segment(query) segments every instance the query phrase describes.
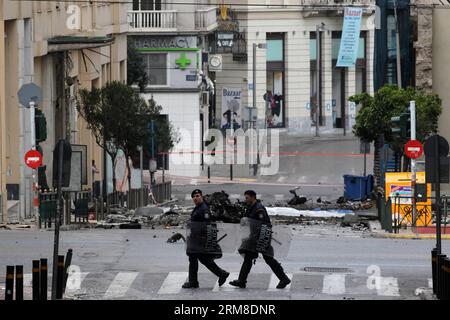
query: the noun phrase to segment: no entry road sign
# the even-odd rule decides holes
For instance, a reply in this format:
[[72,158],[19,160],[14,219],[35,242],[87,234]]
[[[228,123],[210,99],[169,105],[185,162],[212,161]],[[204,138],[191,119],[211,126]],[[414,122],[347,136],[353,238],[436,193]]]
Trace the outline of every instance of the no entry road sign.
[[421,143],[417,140],[409,140],[405,145],[404,149],[405,153],[408,157],[412,159],[416,159],[420,157],[422,155],[423,151],[423,147]]
[[29,167],[33,169],[37,169],[38,167],[42,165],[42,156],[39,151],[35,150],[29,150],[25,155],[25,164]]

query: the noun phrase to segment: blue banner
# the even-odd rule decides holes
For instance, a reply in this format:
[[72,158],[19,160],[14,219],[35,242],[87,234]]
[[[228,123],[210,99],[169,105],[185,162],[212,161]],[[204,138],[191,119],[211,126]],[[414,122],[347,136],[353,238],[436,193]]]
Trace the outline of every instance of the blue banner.
[[351,8],[347,7],[345,10],[343,27],[338,59],[336,66],[339,67],[351,67],[355,65],[357,57],[362,13],[362,8]]

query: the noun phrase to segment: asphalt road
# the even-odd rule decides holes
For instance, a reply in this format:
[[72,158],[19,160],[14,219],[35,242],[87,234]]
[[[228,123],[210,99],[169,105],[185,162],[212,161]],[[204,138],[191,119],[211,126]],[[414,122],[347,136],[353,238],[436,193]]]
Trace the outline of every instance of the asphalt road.
[[[261,169],[258,170],[257,175],[253,175],[253,169],[248,165],[233,165],[233,180],[230,179],[230,165],[211,165],[210,170],[210,183],[208,183],[207,166],[205,166],[201,177],[175,177],[167,176],[166,179],[172,181],[173,195],[178,199],[190,199],[190,192],[197,186],[205,189],[209,192],[224,190],[235,198],[248,189],[253,189],[262,196],[263,200],[267,203],[279,200],[289,200],[293,196],[288,192],[295,187],[300,186],[299,194],[309,197],[320,197],[324,199],[335,200],[344,194],[344,174],[357,175],[363,175],[364,169],[364,155],[360,154],[360,145],[359,140],[353,137],[336,137],[302,138],[286,133],[281,133],[280,137],[279,162],[279,171],[274,175],[263,175]],[[370,154],[366,156],[366,173],[370,174],[373,170],[373,147]],[[144,180],[149,181],[148,172],[144,172]],[[161,171],[157,176],[161,179]]]
[[[166,239],[179,229],[108,230],[94,229],[61,232],[61,253],[65,253],[71,247],[74,251],[72,265],[79,267],[79,273],[73,273],[69,279],[67,297],[80,299],[269,299],[419,299],[414,292],[418,287],[428,287],[431,276],[430,252],[434,245],[434,240],[399,240],[372,238],[369,234],[331,225],[303,226],[290,225],[293,234],[287,257],[280,260],[287,273],[294,279],[289,287],[283,290],[273,289],[278,282],[260,257],[249,276],[247,289],[238,289],[226,287],[217,288],[217,279],[201,265],[199,271],[200,290],[181,289],[181,284],[186,280],[188,263],[183,243],[168,244]],[[53,233],[46,231],[0,231],[0,270],[5,270],[6,265],[24,265],[25,281],[25,299],[32,294],[29,285],[32,259],[49,258],[50,271],[53,242]],[[236,253],[228,252],[217,263],[232,274],[230,280],[238,274],[242,258]],[[4,293],[4,273],[0,277],[0,300]],[[450,242],[443,241],[443,253],[450,252]]]

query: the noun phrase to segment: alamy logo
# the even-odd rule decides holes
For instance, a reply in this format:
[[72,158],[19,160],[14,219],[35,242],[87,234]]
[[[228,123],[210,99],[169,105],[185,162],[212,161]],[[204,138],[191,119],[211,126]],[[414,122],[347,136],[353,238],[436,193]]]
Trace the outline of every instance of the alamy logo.
[[81,30],[81,10],[79,6],[75,5],[69,5],[66,12],[69,16],[66,21],[66,27],[70,30]]

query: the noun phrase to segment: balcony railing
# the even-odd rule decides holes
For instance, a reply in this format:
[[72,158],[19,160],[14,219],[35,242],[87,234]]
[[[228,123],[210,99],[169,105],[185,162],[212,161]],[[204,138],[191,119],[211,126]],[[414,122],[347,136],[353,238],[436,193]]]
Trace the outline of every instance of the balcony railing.
[[130,26],[129,31],[132,32],[141,31],[139,32],[152,31],[177,31],[177,14],[176,10],[158,10],[154,11],[128,11],[128,21]]
[[216,11],[217,11],[216,7],[211,7],[209,8],[208,8],[196,10],[195,15],[195,28],[198,30],[209,31],[214,30],[217,26],[217,16]]
[[328,5],[332,6],[341,5],[374,5],[376,1],[374,0],[300,0],[301,5]]

